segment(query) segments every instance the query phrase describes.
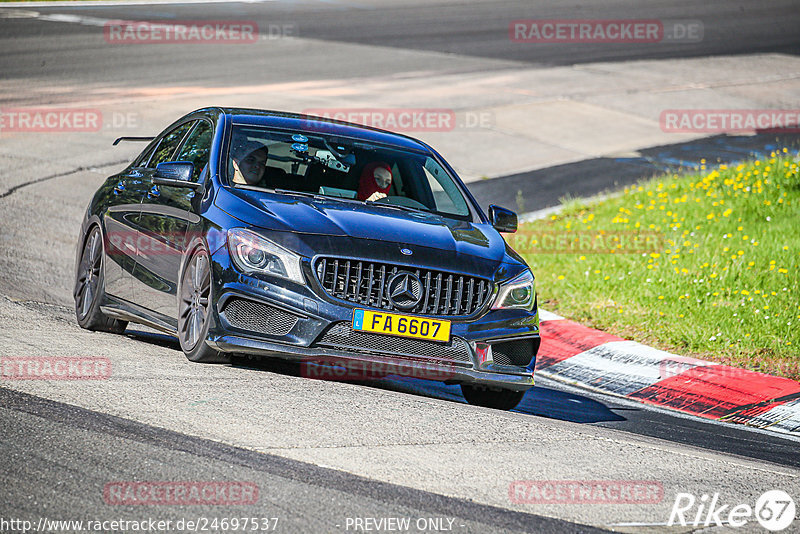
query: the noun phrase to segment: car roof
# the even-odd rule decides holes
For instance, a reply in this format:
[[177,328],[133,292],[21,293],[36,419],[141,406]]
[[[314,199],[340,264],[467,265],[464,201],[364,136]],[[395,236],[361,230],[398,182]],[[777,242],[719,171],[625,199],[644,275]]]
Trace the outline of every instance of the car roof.
[[246,124],[271,127],[306,133],[324,133],[330,135],[353,138],[403,148],[420,151],[429,152],[430,148],[422,142],[407,136],[371,127],[347,122],[309,115],[278,111],[243,108],[220,108],[235,124]]

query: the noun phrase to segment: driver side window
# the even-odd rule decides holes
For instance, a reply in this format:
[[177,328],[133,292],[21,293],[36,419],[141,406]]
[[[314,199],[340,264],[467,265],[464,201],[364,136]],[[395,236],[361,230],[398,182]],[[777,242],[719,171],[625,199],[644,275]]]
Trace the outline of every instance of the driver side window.
[[211,144],[213,132],[211,124],[203,120],[200,120],[187,138],[174,161],[187,161],[193,163],[194,167],[192,181],[197,182],[203,170],[209,161]]
[[190,121],[177,127],[163,137],[146,167],[150,168],[154,168],[160,163],[169,161],[186,134],[196,121]]
[[149,160],[150,160],[155,150],[158,146],[158,142],[154,142],[151,146],[142,153],[137,159],[134,167],[141,168],[146,168]]

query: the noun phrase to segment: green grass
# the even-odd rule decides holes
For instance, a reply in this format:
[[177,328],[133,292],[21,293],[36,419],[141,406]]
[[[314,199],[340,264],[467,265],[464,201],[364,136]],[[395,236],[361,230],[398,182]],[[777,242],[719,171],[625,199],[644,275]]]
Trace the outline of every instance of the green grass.
[[537,278],[537,289],[542,307],[579,322],[670,351],[800,380],[800,184],[797,154],[784,149],[766,158],[728,167],[724,165],[695,174],[663,176],[626,189],[621,195],[588,205],[572,200],[555,216],[523,225],[508,241],[525,257]]

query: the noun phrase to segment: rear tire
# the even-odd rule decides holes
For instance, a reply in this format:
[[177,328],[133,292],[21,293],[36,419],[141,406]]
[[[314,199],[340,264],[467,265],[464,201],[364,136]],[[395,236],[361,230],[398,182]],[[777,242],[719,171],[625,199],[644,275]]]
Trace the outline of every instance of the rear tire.
[[520,403],[525,393],[524,391],[517,391],[504,389],[498,390],[488,389],[462,383],[461,387],[463,395],[469,404],[484,407],[502,410],[510,410],[514,408]]
[[87,237],[82,250],[73,293],[75,301],[75,307],[77,322],[84,329],[120,334],[124,332],[128,323],[107,316],[100,311],[100,306],[104,298],[104,251],[102,243],[102,233],[98,227],[94,226]]
[[229,363],[231,358],[228,354],[212,349],[206,342],[211,321],[210,316],[212,297],[212,288],[210,258],[207,250],[204,245],[198,245],[191,254],[186,262],[182,275],[178,291],[179,302],[178,307],[178,336],[181,348],[186,356],[190,361],[201,363]]

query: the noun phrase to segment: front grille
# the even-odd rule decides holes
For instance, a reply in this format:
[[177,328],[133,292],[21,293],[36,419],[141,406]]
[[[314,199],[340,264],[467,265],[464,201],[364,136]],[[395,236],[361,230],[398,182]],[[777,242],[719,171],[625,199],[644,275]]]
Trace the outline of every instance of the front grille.
[[453,338],[450,343],[440,343],[422,340],[377,334],[353,330],[348,323],[341,322],[333,325],[315,345],[322,347],[359,352],[375,352],[383,355],[420,358],[430,360],[442,360],[458,364],[471,364],[470,351],[466,342],[459,338]]
[[236,297],[228,300],[223,308],[222,313],[231,326],[238,328],[263,334],[279,336],[288,334],[297,322],[298,317],[271,306],[245,299]]
[[[441,271],[408,267],[384,263],[335,258],[321,258],[317,260],[315,272],[318,280],[328,295],[335,298],[356,304],[394,311],[437,316],[469,316],[482,308],[492,294],[493,286],[491,281],[482,278]],[[408,272],[417,276],[422,285],[418,303],[411,308],[400,309],[391,302],[387,293],[387,284],[397,272]]]
[[509,365],[527,367],[530,363],[534,354],[534,345],[535,339],[530,338],[528,339],[516,340],[497,343],[492,343],[492,354],[494,362],[501,365]]

